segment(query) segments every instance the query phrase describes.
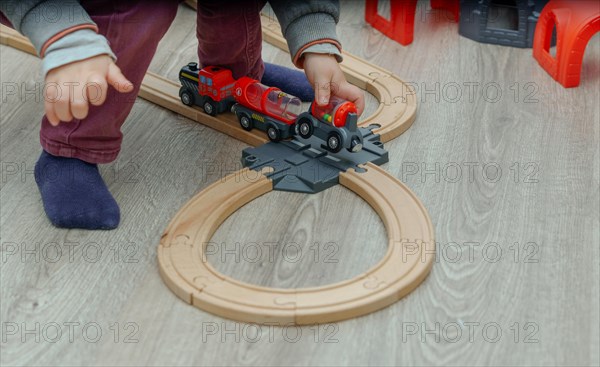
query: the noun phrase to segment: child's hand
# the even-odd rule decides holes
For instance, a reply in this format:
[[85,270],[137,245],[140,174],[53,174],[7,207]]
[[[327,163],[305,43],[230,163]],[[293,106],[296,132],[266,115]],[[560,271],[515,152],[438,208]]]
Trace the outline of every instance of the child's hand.
[[[117,66],[108,55],[99,55],[94,57],[64,65],[49,71],[46,76],[45,112],[49,122],[56,127],[61,121],[70,122],[73,118],[82,119],[87,116],[89,108],[88,103],[97,106],[102,105],[106,98],[109,84],[120,93],[126,93],[133,90],[133,85],[121,72]],[[55,83],[56,87],[51,87],[49,83]]]
[[343,74],[335,57],[331,55],[306,52],[303,56],[304,58],[304,69],[309,82],[314,86],[315,94],[315,100],[318,105],[326,105],[329,101],[331,94],[352,102],[357,106],[359,116],[363,112],[365,103],[363,91],[357,87],[347,82]]

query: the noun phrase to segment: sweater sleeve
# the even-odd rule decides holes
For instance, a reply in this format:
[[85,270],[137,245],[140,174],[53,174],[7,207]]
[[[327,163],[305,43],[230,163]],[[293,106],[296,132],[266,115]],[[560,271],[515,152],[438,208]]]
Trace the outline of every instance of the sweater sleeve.
[[339,0],[311,0],[307,1],[297,0],[270,0],[269,2],[280,24],[284,36],[288,44],[293,63],[298,67],[302,69],[302,54],[306,52],[329,53],[334,54],[339,62],[342,62],[341,47],[336,31],[336,25],[339,20]]
[[73,62],[79,61],[96,56],[104,54],[108,55],[116,61],[116,56],[108,45],[108,41],[101,35],[97,34],[91,30],[87,29],[83,29],[68,34],[50,44],[47,49],[44,57],[42,61],[42,75],[45,77],[48,72],[53,69]]
[[78,1],[72,0],[0,0],[0,10],[18,31],[30,39],[39,56],[43,58],[42,67],[44,76],[51,69],[76,61],[102,54],[107,54],[116,59],[110,48],[107,39],[98,34],[98,28]]

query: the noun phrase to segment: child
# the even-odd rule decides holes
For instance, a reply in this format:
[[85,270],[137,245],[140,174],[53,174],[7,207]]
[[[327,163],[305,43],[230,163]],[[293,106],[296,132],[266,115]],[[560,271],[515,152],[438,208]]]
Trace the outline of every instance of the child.
[[[120,219],[120,210],[99,173],[97,165],[115,160],[120,150],[122,135],[120,128],[131,110],[135,97],[160,40],[169,27],[177,11],[178,1],[46,0],[13,1],[1,0],[2,22],[15,28],[31,39],[42,60],[42,69],[46,83],[57,83],[58,88],[46,87],[45,114],[42,120],[40,139],[43,151],[35,167],[35,176],[47,216],[55,226],[67,228],[112,229],[117,227]],[[235,78],[246,75],[305,99],[314,97],[318,104],[327,104],[331,93],[356,103],[360,114],[364,106],[364,96],[360,90],[346,81],[338,65],[341,60],[340,47],[335,30],[339,14],[338,0],[287,1],[283,0],[270,1],[287,41],[294,64],[305,71],[306,77],[293,70],[263,63],[261,56],[261,35],[260,12],[266,0],[235,1],[199,0],[197,18],[198,57],[201,65],[219,65],[231,69]],[[128,98],[117,98],[116,93],[128,93]]]

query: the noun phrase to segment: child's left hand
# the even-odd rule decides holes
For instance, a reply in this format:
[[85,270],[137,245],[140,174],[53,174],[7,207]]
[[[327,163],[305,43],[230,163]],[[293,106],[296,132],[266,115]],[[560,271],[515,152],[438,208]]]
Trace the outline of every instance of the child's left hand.
[[315,100],[318,105],[325,105],[329,103],[330,95],[333,95],[355,103],[359,116],[363,112],[365,103],[364,94],[362,90],[346,81],[345,77],[334,55],[313,53],[308,52],[303,55],[304,59],[304,70],[309,81],[314,88],[315,92]]

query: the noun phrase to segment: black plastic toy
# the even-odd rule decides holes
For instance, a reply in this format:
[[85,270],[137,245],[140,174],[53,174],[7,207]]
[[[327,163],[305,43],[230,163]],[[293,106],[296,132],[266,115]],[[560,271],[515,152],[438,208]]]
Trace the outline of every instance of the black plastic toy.
[[459,34],[475,41],[522,48],[532,47],[535,28],[541,11],[548,0],[460,0]]

